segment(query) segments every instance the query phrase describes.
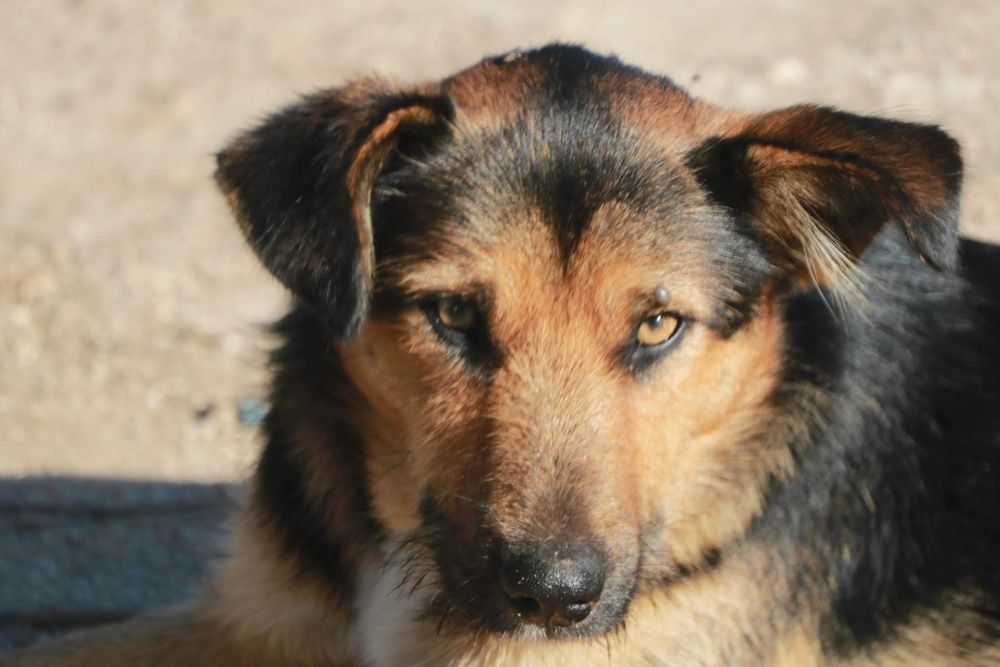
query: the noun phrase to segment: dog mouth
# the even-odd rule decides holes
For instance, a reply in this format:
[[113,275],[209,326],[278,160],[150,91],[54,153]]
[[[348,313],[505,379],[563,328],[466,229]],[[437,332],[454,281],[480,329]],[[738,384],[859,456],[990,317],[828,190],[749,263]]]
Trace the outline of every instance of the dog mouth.
[[459,632],[488,632],[525,640],[597,637],[615,631],[622,626],[638,580],[638,556],[609,559],[606,550],[587,542],[545,541],[541,542],[507,541],[481,526],[464,531],[438,514],[428,530],[427,521],[419,536],[408,539],[409,549],[400,559],[405,566],[403,576],[412,592],[422,587],[425,598],[422,618],[437,625],[437,633]]
[[597,599],[580,596],[541,599],[540,594],[528,595],[510,591],[495,573],[474,566],[456,567],[454,562],[446,564],[437,561],[438,589],[427,605],[425,617],[436,620],[439,633],[449,631],[484,631],[524,640],[585,638],[599,636],[616,631],[623,623],[635,585],[635,573],[616,572],[608,577],[607,586]]

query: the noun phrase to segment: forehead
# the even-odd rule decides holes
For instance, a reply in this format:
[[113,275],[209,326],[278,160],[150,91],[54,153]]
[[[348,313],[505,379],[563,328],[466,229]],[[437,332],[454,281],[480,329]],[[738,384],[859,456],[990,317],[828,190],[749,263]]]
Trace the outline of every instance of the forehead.
[[379,182],[375,214],[377,258],[399,278],[405,266],[411,281],[418,266],[425,275],[437,275],[442,288],[479,278],[493,283],[499,277],[540,275],[569,286],[575,277],[594,287],[599,278],[614,279],[623,290],[633,283],[679,282],[705,293],[705,299],[728,300],[741,278],[735,256],[744,254],[747,241],[735,222],[709,204],[684,163],[685,150],[697,143],[687,124],[674,122],[674,130],[664,127],[664,107],[645,120],[637,111],[655,95],[670,100],[674,114],[690,113],[691,101],[667,82],[626,70],[609,72],[603,60],[599,70],[537,62],[515,63],[488,82],[489,64],[464,75],[477,80],[479,98],[473,98],[468,82],[451,87],[457,95],[455,119],[448,136]]
[[[445,220],[464,233],[485,243],[505,237],[512,226],[521,226],[529,220],[550,230],[564,264],[570,262],[580,241],[595,223],[644,218],[650,224],[629,226],[627,231],[645,237],[646,242],[681,230],[667,223],[697,203],[697,191],[679,164],[664,153],[652,149],[642,138],[590,109],[553,109],[522,117],[496,131],[465,130],[448,149],[429,159],[427,173],[435,181],[433,187]],[[605,224],[605,232],[623,232],[627,227]]]

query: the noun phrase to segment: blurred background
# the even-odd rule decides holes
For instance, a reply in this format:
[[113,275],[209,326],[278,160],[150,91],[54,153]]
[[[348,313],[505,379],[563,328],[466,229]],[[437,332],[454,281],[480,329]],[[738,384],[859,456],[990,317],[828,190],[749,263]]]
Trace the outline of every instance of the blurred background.
[[49,473],[193,480],[234,480],[246,476],[256,448],[252,399],[262,393],[262,326],[280,312],[285,294],[250,255],[212,183],[212,154],[235,133],[304,92],[375,72],[405,81],[442,77],[487,55],[557,39],[579,42],[671,77],[694,93],[720,104],[762,109],[805,101],[941,124],[962,141],[967,163],[963,224],[969,235],[1000,240],[1000,40],[1000,3],[986,1],[862,2],[625,2],[533,0],[483,3],[370,0],[364,2],[62,1],[0,2],[0,407],[0,476]]
[[[80,526],[79,512],[57,526],[48,520],[61,507],[94,508],[88,517],[113,517],[122,506],[153,508],[162,489],[180,489],[187,505],[216,501],[216,485],[246,478],[255,456],[267,339],[261,327],[280,313],[286,294],[251,257],[212,182],[213,153],[238,131],[303,93],[375,72],[404,81],[441,77],[491,54],[555,40],[578,42],[671,77],[697,95],[716,103],[758,110],[807,101],[942,125],[963,143],[967,166],[963,225],[967,235],[1000,241],[1000,40],[1000,3],[988,0],[702,2],[510,0],[506,2],[331,2],[168,0],[6,0],[0,3],[0,462],[0,540],[15,534],[24,539],[0,554],[0,624],[33,623],[23,600],[47,590],[43,610],[69,598],[63,581],[77,581],[97,565],[64,565],[112,533],[95,518],[97,532],[66,538],[67,526]],[[81,618],[59,627],[86,624],[160,602],[169,579],[147,584],[151,594]],[[109,600],[109,589],[134,590],[141,584],[111,578],[78,594],[79,599]],[[196,545],[203,535],[186,536],[183,516],[174,528],[151,538]],[[153,562],[162,548],[131,555],[140,568]],[[144,486],[121,486],[121,480],[142,480]],[[41,552],[52,561],[39,572]],[[89,480],[67,493],[73,479]]]

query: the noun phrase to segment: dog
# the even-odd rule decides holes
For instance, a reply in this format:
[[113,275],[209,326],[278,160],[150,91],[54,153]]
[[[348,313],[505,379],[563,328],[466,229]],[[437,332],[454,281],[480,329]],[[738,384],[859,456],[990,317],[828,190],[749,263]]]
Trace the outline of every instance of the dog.
[[218,155],[217,180],[251,248],[295,297],[290,313],[280,321],[265,442],[247,505],[233,527],[230,554],[202,595],[187,606],[73,637],[7,659],[16,665],[770,665],[1000,665],[1000,248],[961,239],[957,231],[962,165],[958,144],[940,128],[803,105],[760,114],[719,108],[693,98],[671,81],[575,46],[557,44],[493,57],[439,82],[404,89],[374,78],[308,96],[236,139]]

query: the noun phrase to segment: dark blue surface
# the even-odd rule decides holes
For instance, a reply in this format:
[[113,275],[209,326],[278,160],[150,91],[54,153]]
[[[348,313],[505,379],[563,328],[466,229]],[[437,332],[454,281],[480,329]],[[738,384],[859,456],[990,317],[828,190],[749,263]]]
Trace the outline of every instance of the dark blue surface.
[[220,484],[182,484],[134,480],[39,477],[20,479],[0,479],[0,652],[24,645],[48,635],[125,618],[137,612],[164,606],[188,598],[205,578],[213,560],[222,554],[226,520],[238,504],[239,488]]

